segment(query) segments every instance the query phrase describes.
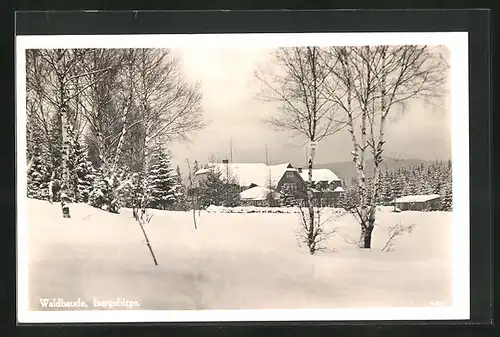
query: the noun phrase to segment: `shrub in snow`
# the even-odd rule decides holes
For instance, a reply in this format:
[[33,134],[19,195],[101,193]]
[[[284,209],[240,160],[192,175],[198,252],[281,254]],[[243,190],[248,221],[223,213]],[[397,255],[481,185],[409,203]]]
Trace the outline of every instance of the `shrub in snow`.
[[382,249],[383,252],[387,252],[395,250],[394,249],[394,241],[396,237],[406,234],[411,234],[413,229],[414,225],[402,225],[401,223],[396,225],[388,227],[388,240]]
[[111,174],[105,170],[101,169],[97,173],[94,178],[92,188],[88,198],[88,202],[91,206],[109,211],[113,213],[118,213],[120,208],[124,206],[124,192],[122,191],[129,181],[125,170],[117,170],[116,174]]
[[288,187],[287,186],[283,186],[280,191],[280,200],[281,206],[285,206],[289,207],[297,205],[297,201],[295,197],[295,193]]

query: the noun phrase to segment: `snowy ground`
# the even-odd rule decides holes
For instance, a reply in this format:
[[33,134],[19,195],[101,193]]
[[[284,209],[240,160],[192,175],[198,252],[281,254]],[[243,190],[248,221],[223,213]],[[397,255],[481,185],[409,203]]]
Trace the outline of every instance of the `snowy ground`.
[[[309,255],[306,248],[297,246],[296,233],[298,226],[298,214],[273,214],[265,213],[235,214],[202,212],[195,231],[192,222],[192,213],[157,211],[146,229],[160,265],[154,265],[139,226],[132,218],[129,210],[122,210],[121,214],[112,214],[81,204],[71,206],[72,219],[62,219],[59,206],[40,201],[28,200],[29,239],[29,296],[31,309],[40,309],[40,298],[84,299],[88,302],[120,298],[139,300],[143,309],[225,309],[338,308],[394,306],[427,306],[433,301],[442,301],[446,305],[451,301],[451,213],[437,212],[407,212],[395,213],[385,210],[378,213],[378,225],[374,231],[372,251],[363,251],[345,241],[345,237],[356,238],[360,229],[349,213],[330,223],[340,231],[327,244],[337,252]],[[387,227],[399,223],[406,225],[415,224],[412,234],[397,238],[393,252],[380,252],[388,237]]]

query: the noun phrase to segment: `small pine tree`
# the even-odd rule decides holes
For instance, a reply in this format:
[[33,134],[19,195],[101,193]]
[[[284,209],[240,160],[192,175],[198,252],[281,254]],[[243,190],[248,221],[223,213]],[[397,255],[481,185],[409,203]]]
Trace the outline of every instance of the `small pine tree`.
[[105,175],[104,170],[100,169],[96,171],[90,190],[88,198],[88,202],[91,206],[102,209],[106,205],[110,203],[109,196],[110,194],[108,185],[105,179]]
[[198,192],[199,200],[198,198],[199,204],[202,208],[206,208],[212,205],[218,206],[222,206],[224,202],[226,195],[226,185],[223,180],[221,172],[215,168],[210,168],[205,178],[200,182]]
[[392,202],[394,198],[394,189],[392,185],[393,181],[394,181],[392,172],[386,172],[384,176],[384,178],[383,182],[384,188],[383,192],[382,199],[385,204]]
[[95,171],[91,162],[87,151],[81,147],[79,143],[75,143],[75,148],[73,162],[74,160],[73,178],[74,180],[73,187],[75,190],[75,202],[88,202],[94,179],[95,179]]
[[241,204],[240,195],[240,189],[239,185],[238,185],[233,182],[231,182],[225,187],[226,191],[226,197],[224,200],[223,205],[226,207],[236,207],[240,205]]
[[175,200],[178,201],[179,199],[184,197],[185,193],[185,188],[180,169],[179,165],[177,165],[174,178],[174,192]]
[[31,167],[27,174],[27,196],[30,198],[40,199],[43,200],[47,200],[49,192],[48,188],[50,177],[45,164],[42,158],[42,154],[39,146],[35,146],[33,150],[33,162]]
[[168,209],[179,211],[186,211],[190,209],[190,205],[187,196],[187,188],[184,183],[182,177],[179,165],[177,165],[175,179],[176,182],[174,191],[175,199],[174,203]]
[[122,205],[125,207],[132,208],[132,209],[140,207],[140,202],[142,198],[143,193],[142,184],[143,178],[141,173],[133,173],[128,176],[129,183],[121,190],[121,195]]
[[336,202],[335,207],[340,208],[346,209],[347,207],[347,203],[346,194],[345,192],[341,192],[338,197]]
[[444,190],[441,195],[441,210],[446,211],[452,211],[452,192],[451,187],[447,186],[444,189]]
[[441,192],[442,200],[441,204],[442,206],[442,210],[447,211],[452,211],[453,205],[453,200],[452,177],[452,164],[450,159],[448,162],[442,164],[442,170],[444,173],[444,181],[442,185],[442,194]]
[[166,209],[168,205],[172,205],[178,196],[181,187],[174,168],[171,167],[170,154],[159,148],[154,151],[148,176],[148,188],[151,195],[151,198],[149,203],[150,207],[160,209]]

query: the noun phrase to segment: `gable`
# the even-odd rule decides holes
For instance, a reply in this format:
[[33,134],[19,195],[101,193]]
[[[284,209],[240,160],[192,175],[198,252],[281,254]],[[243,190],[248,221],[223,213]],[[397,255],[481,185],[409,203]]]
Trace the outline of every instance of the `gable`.
[[286,170],[276,185],[276,188],[279,189],[286,183],[296,183],[298,188],[300,189],[305,187],[307,185],[306,184],[302,177],[297,170]]

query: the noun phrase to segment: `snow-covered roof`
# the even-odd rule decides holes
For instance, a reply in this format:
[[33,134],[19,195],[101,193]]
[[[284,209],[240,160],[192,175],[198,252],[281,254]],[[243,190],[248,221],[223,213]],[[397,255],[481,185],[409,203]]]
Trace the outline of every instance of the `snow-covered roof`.
[[405,203],[420,202],[424,202],[435,199],[440,198],[440,195],[436,194],[433,194],[429,195],[409,195],[402,197],[396,199],[396,203]]
[[277,193],[270,189],[265,187],[259,186],[255,186],[240,193],[240,198],[243,200],[252,200],[256,201],[263,200],[267,200],[269,193],[273,193],[275,198],[278,194]]
[[[341,181],[338,177],[334,172],[329,169],[312,169],[312,178],[313,182],[326,181],[330,183],[334,181]],[[309,170],[310,169],[302,169],[302,171],[300,174],[304,181],[308,181],[309,177],[308,178]]]
[[202,168],[195,172],[195,175],[207,173],[209,172],[209,170],[205,168]]
[[[274,188],[280,180],[286,171],[298,171],[294,168],[288,168],[289,163],[274,165],[268,165],[261,163],[230,163],[226,164],[222,163],[209,163],[208,167],[214,168],[222,172],[223,176],[225,175],[227,169],[229,169],[229,174],[237,181],[240,186],[249,186],[253,184],[258,186],[262,186]],[[203,169],[196,172],[196,175],[208,172],[208,169]]]
[[345,191],[342,186],[339,186],[335,188],[334,191],[335,192],[345,192]]

